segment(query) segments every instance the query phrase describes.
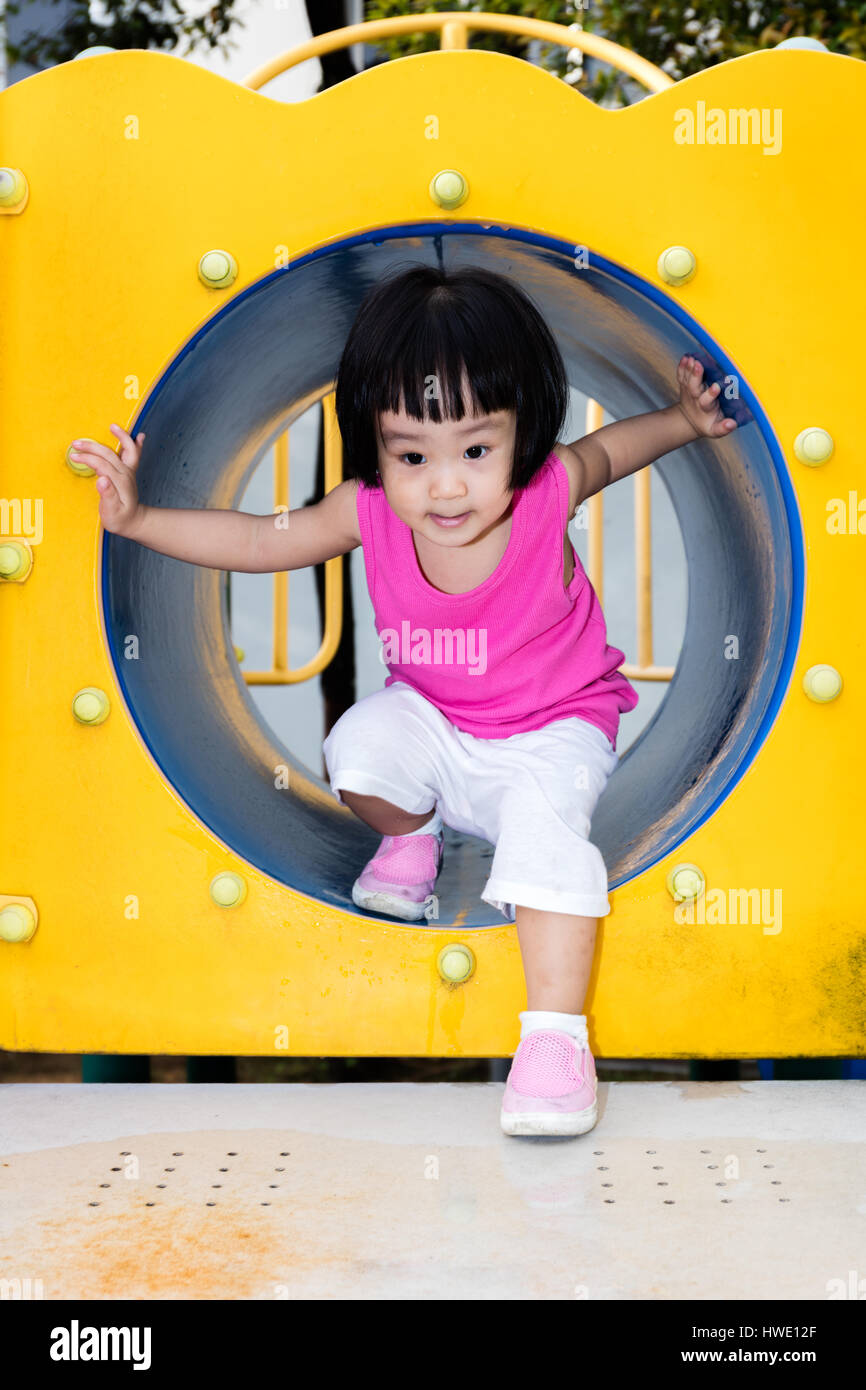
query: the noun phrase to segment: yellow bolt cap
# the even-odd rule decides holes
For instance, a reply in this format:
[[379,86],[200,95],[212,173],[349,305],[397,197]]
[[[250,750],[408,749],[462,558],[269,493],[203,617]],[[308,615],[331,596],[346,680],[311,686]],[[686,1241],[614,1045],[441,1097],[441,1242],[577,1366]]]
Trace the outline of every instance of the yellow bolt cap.
[[470,947],[463,944],[449,944],[440,950],[437,960],[437,967],[441,977],[449,983],[456,983],[463,982],[471,976],[475,968],[475,957]]
[[658,258],[657,267],[659,276],[667,283],[673,286],[678,286],[685,283],[695,275],[697,265],[695,256],[688,248],[681,246],[673,246],[665,249]]
[[679,901],[700,896],[705,886],[705,878],[700,868],[695,864],[686,862],[675,866],[670,871],[666,880],[666,886],[672,897]]
[[822,703],[831,701],[838,697],[842,689],[842,678],[837,669],[828,664],[816,664],[808,669],[803,678],[803,690],[809,698],[816,702]]
[[110,711],[110,703],[106,694],[103,690],[93,687],[86,687],[78,691],[73,698],[72,705],[72,711],[76,719],[81,723],[88,725],[98,725],[105,721]]
[[225,907],[230,907],[238,905],[243,902],[247,895],[247,888],[245,880],[238,874],[232,871],[225,871],[215,876],[210,885],[210,893],[213,900],[216,904]]
[[827,431],[819,427],[808,427],[799,433],[794,442],[794,452],[798,460],[809,466],[817,466],[825,462],[832,456],[834,449],[833,439]]
[[464,202],[468,195],[468,184],[461,172],[451,169],[438,172],[433,178],[429,186],[429,193],[434,202],[446,209],[452,209]]
[[13,903],[5,906],[0,912],[0,940],[12,943],[26,942],[32,938],[36,929],[36,919],[32,911],[24,903]]

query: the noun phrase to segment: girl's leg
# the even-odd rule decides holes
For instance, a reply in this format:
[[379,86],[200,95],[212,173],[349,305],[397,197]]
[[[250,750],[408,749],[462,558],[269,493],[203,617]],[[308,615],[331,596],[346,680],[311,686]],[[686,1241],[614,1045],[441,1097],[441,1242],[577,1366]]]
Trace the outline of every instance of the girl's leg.
[[435,805],[428,811],[418,814],[410,813],[378,796],[363,794],[341,789],[342,799],[361,820],[382,835],[397,836],[409,834],[418,829],[430,819],[434,812]]
[[575,717],[518,736],[499,746],[495,740],[476,752],[489,776],[486,782],[476,775],[471,787],[484,787],[487,796],[473,803],[495,849],[490,877],[481,896],[507,914],[512,903],[525,974],[528,1011],[583,1014],[593,966],[599,917],[609,914],[607,867],[599,849],[589,839],[593,812],[618,759],[604,733]]
[[400,682],[366,697],[348,709],[335,724],[322,745],[331,789],[338,801],[350,807],[359,819],[383,835],[403,835],[420,828],[432,817],[442,791],[443,767],[447,774],[449,724],[441,713],[421,696]]
[[582,1015],[592,966],[598,918],[566,914],[537,909],[515,904],[515,917],[527,988],[527,1011],[545,1010]]

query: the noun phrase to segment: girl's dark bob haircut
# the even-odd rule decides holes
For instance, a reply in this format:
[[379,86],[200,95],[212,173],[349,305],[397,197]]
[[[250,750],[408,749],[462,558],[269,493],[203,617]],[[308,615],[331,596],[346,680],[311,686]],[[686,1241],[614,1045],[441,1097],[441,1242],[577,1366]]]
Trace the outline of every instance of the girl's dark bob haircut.
[[362,301],[344,347],[335,385],[335,407],[344,448],[344,478],[356,477],[368,487],[379,487],[378,412],[404,410],[415,421],[461,420],[466,413],[462,391],[464,370],[472,393],[471,410],[480,415],[513,408],[516,413],[516,437],[508,490],[526,487],[555,447],[564,426],[570,401],[564,362],[549,328],[530,298],[508,278],[477,266],[450,271],[417,265],[405,271],[399,267],[372,287]]

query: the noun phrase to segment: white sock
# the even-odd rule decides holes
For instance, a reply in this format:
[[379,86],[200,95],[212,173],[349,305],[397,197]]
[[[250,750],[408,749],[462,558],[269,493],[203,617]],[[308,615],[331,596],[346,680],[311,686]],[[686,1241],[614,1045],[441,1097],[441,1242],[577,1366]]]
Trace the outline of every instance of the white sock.
[[413,835],[430,834],[439,835],[442,831],[443,827],[443,823],[437,809],[435,807],[433,814],[427,822],[416,830],[408,834]]
[[521,1022],[521,1042],[530,1032],[540,1029],[555,1029],[569,1033],[583,1046],[589,1046],[586,1022],[586,1016],[579,1014],[575,1015],[552,1011],[524,1011],[519,1014]]

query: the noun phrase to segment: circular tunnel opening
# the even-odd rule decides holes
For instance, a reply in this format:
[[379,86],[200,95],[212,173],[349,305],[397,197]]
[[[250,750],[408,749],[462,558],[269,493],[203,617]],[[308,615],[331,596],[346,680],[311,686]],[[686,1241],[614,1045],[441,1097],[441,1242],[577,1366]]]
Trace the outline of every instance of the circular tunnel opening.
[[[605,858],[611,891],[667,855],[714,812],[753,761],[779,710],[798,646],[803,600],[803,535],[785,462],[772,429],[748,384],[709,334],[661,290],[597,255],[577,269],[573,244],[521,229],[451,223],[387,228],[327,245],[245,289],[192,336],[163,373],[134,425],[147,433],[146,466],[138,476],[141,499],[157,507],[236,507],[265,448],[324,393],[335,376],[343,345],[362,297],[394,264],[483,265],[512,278],[533,297],[559,343],[570,381],[618,419],[670,405],[676,363],[682,354],[702,349],[735,385],[747,419],[729,438],[690,444],[655,462],[680,524],[688,573],[688,601],[683,646],[665,699],[617,766],[594,813],[591,835]],[[257,710],[234,657],[226,599],[227,573],[185,563],[106,532],[103,546],[102,593],[107,637],[121,689],[144,742],[166,779],[204,825],[258,870],[323,904],[397,925],[396,919],[365,913],[351,901],[351,884],[381,838],[337,803],[326,783],[292,756]],[[502,925],[507,919],[480,899],[493,851],[485,842],[446,829],[445,861],[437,886],[440,927]],[[137,635],[137,659],[130,659],[129,635]]]

